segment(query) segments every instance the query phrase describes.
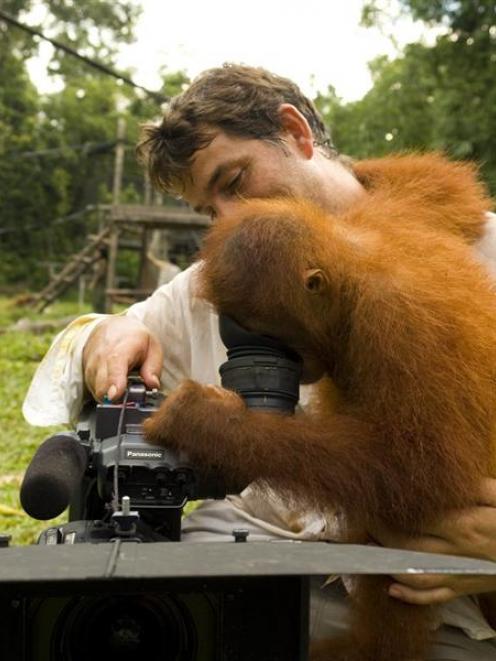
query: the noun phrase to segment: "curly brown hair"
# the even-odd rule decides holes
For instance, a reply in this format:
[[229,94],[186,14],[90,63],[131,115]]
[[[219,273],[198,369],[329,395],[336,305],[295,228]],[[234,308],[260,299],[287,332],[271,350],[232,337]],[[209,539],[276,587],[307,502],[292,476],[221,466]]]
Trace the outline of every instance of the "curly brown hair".
[[313,133],[315,142],[330,157],[338,156],[328,131],[314,105],[292,81],[274,74],[264,69],[234,64],[225,64],[224,66],[207,70],[198,76],[186,90],[172,99],[166,108],[159,124],[149,123],[143,124],[140,140],[137,146],[138,159],[147,170],[151,181],[155,187],[165,192],[177,191],[190,167],[194,154],[212,141],[216,128],[235,136],[265,140],[277,143],[281,142],[281,122],[278,110],[282,103],[289,103],[295,106],[307,120]]

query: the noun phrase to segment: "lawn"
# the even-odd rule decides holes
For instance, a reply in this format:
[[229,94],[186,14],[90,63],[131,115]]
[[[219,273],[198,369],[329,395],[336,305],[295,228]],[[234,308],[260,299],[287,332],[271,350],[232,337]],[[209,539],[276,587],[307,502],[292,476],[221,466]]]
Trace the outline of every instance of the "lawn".
[[40,443],[60,427],[42,428],[30,426],[23,418],[21,410],[22,403],[29,384],[38,364],[49,346],[57,330],[35,333],[11,327],[18,321],[25,318],[32,320],[53,320],[83,313],[88,310],[79,308],[77,303],[68,302],[54,303],[44,314],[37,314],[25,307],[16,305],[12,299],[0,297],[0,427],[2,434],[0,445],[0,532],[12,534],[12,544],[27,544],[35,541],[40,531],[48,526],[51,522],[39,522],[29,518],[20,508],[18,491],[24,472],[35,450]]

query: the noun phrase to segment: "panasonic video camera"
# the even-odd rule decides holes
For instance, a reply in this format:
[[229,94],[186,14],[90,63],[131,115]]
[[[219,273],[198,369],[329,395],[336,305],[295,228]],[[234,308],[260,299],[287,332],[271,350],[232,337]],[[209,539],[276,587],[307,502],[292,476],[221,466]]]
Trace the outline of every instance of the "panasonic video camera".
[[[164,396],[156,391],[147,391],[141,379],[131,376],[122,402],[91,403],[83,410],[75,432],[60,433],[47,439],[38,449],[26,473],[21,490],[21,502],[27,513],[36,519],[46,520],[56,517],[69,506],[69,523],[45,530],[40,537],[39,544],[69,544],[85,542],[105,542],[117,539],[147,542],[180,540],[182,511],[186,503],[191,500],[224,498],[226,494],[240,491],[245,485],[237,485],[226,476],[208,473],[200,466],[193,467],[185,456],[179,456],[170,450],[146,444],[143,434],[142,422],[159,408]],[[222,385],[239,393],[250,408],[292,414],[298,401],[301,361],[299,357],[274,339],[250,333],[225,316],[220,318],[220,332],[227,349],[228,360],[220,367]]]
[[182,510],[188,501],[209,498],[223,498],[226,494],[225,482],[218,476],[209,475],[191,466],[186,459],[164,448],[151,446],[144,440],[142,422],[157,410],[164,397],[159,392],[147,390],[140,378],[130,377],[125,395],[121,402],[97,404],[93,403],[85,406],[74,433],[59,433],[46,440],[37,451],[27,471],[21,490],[21,501],[24,508],[34,518],[45,520],[60,515],[69,505],[69,524],[46,529],[40,536],[39,543],[48,545],[88,542],[107,542],[117,539],[147,542],[180,540]]

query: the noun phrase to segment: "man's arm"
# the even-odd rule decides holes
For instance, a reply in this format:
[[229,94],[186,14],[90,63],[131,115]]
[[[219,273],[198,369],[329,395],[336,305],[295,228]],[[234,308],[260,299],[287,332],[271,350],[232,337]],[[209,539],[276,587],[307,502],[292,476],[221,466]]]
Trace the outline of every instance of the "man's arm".
[[179,273],[174,280],[160,288],[147,300],[134,305],[123,315],[88,315],[76,320],[57,337],[35,374],[23,406],[23,413],[29,423],[42,426],[72,422],[76,419],[84,399],[90,392],[99,397],[106,395],[114,384],[115,388],[110,394],[116,397],[123,393],[129,368],[140,368],[148,387],[156,387],[158,377],[166,390],[171,390],[184,379],[191,377],[204,383],[216,383],[218,379],[218,367],[225,359],[226,354],[218,333],[217,318],[211,307],[194,295],[196,266]]
[[[408,550],[464,556],[496,561],[496,479],[487,479],[481,484],[478,506],[452,512],[442,519],[430,526],[423,536],[411,538],[391,533],[387,530],[373,531],[374,537],[384,546]],[[496,625],[496,576],[432,575],[395,575],[396,582],[390,586],[390,595],[409,603],[421,605],[446,603],[459,596],[467,594],[480,594],[485,615],[493,626]]]
[[65,424],[76,419],[83,402],[85,391],[82,370],[82,355],[84,344],[95,327],[105,319],[105,315],[89,314],[78,318],[55,337],[50,348],[39,365],[32,380],[24,401],[22,410],[25,418],[30,425],[43,426]]
[[[141,373],[148,387],[158,387],[162,363],[162,349],[150,330],[141,321],[129,316],[86,315],[75,320],[55,338],[49,350],[38,367],[30,385],[23,404],[23,415],[30,424],[40,426],[71,423],[76,419],[84,401],[91,396],[101,399],[108,391],[108,381],[115,382],[113,398],[123,393],[127,371],[142,364]],[[86,353],[87,365],[84,359]]]

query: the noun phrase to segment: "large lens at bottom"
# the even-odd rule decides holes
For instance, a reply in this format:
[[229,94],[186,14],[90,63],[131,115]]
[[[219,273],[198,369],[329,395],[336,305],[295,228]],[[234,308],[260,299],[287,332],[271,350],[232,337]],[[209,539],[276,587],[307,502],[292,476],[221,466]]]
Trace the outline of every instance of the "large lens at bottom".
[[63,616],[59,620],[53,638],[52,658],[58,661],[94,661],[101,659],[108,661],[188,661],[194,658],[195,637],[191,616],[172,597],[162,597],[125,594],[98,598],[84,597],[78,600],[73,600],[65,607]]

